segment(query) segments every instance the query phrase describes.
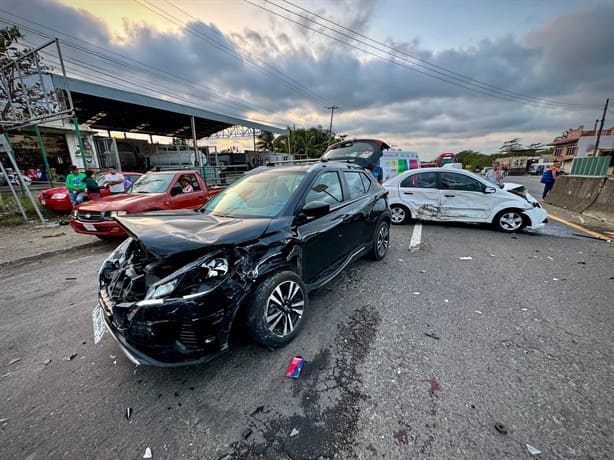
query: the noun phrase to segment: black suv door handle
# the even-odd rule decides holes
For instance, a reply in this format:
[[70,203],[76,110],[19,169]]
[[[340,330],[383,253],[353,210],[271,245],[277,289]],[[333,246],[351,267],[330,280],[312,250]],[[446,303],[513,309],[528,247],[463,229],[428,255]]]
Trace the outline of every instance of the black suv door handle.
[[453,194],[446,194],[443,196],[448,197],[455,197],[455,195]]
[[405,191],[407,192],[403,192],[404,194],[409,195],[413,195],[413,192],[409,192]]

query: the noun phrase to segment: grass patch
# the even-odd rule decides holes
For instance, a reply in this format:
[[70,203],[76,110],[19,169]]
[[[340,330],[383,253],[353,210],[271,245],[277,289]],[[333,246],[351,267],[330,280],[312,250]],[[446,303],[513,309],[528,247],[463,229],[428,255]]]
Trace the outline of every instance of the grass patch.
[[[8,192],[0,193],[0,226],[5,227],[10,227],[20,225],[25,223],[23,216],[21,213],[12,193]],[[19,200],[25,211],[28,220],[40,220],[29,197],[24,192],[18,192]],[[52,211],[41,205],[37,201],[37,205],[44,218],[49,221],[55,221],[67,218]],[[34,201],[36,197],[33,192]]]

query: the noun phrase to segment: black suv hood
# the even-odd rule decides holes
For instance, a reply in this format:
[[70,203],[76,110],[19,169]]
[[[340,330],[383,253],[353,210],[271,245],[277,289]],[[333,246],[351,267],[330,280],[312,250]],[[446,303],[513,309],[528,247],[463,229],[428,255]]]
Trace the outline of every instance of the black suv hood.
[[236,245],[255,240],[265,233],[271,222],[270,218],[253,218],[245,219],[206,215],[195,212],[152,212],[138,215],[128,215],[116,217],[117,222],[122,226],[131,237],[139,241],[142,247],[158,258],[164,258],[181,253],[195,251],[200,252],[212,246]]

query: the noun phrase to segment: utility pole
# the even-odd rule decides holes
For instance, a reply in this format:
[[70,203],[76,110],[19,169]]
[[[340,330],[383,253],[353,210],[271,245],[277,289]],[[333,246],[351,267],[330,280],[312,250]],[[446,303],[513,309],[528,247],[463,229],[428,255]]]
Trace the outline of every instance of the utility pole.
[[332,135],[332,128],[333,116],[334,110],[340,108],[337,106],[330,106],[325,108],[331,110],[331,115],[329,129],[329,137],[333,136]]
[[609,99],[608,97],[606,100],[603,113],[601,120],[599,130],[597,134],[597,137],[594,149],[593,155],[594,159],[597,155],[600,139],[601,134],[604,123],[606,112],[608,107]]

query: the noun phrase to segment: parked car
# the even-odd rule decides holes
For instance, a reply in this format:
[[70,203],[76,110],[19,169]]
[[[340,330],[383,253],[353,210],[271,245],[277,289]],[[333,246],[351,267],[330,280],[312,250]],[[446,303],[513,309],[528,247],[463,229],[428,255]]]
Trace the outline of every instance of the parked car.
[[[190,209],[196,209],[200,207],[221,190],[220,187],[208,188],[199,173],[193,170],[182,170],[151,173],[142,176],[135,182],[127,193],[112,195],[93,201],[85,202],[76,206],[71,213],[70,226],[78,233],[93,235],[104,239],[126,237],[125,231],[113,218],[119,215],[132,214],[155,210]],[[192,187],[190,192],[185,194],[179,180],[186,177]]]
[[[41,191],[38,196],[38,199],[41,204],[51,210],[58,212],[69,212],[73,209],[68,190],[64,185]],[[143,174],[134,172],[122,172],[127,181],[128,181],[132,184]],[[96,182],[102,187],[104,180],[104,174],[100,174],[96,176]],[[102,188],[100,194],[102,197],[110,195],[108,188]],[[87,192],[85,192],[86,201],[88,198]]]
[[94,314],[95,336],[100,337],[105,327],[114,336],[123,352],[135,363],[162,366],[183,365],[207,361],[228,348],[229,335],[234,321],[245,321],[249,335],[256,341],[268,347],[277,348],[289,343],[298,333],[309,312],[308,294],[331,280],[352,262],[367,254],[376,261],[385,257],[389,244],[390,212],[387,201],[387,192],[363,169],[357,165],[329,162],[309,165],[277,167],[245,175],[213,198],[197,212],[181,211],[115,216],[116,221],[129,236],[103,263],[99,271],[99,299]]
[[527,192],[523,185],[506,183],[503,188],[497,187],[476,174],[464,170],[435,168],[425,168],[408,171],[384,183],[383,186],[388,190],[393,224],[402,224],[412,219],[431,221],[445,221],[489,223],[499,230],[505,232],[517,232],[524,228],[537,229],[544,227],[547,220],[547,214],[536,199]]
[[[14,185],[21,185],[21,184],[17,175],[11,168],[6,168],[7,175],[5,177],[4,173],[0,171],[0,185],[7,185],[8,182]],[[22,173],[21,176],[25,184],[28,188],[32,183],[32,179],[25,174]]]

